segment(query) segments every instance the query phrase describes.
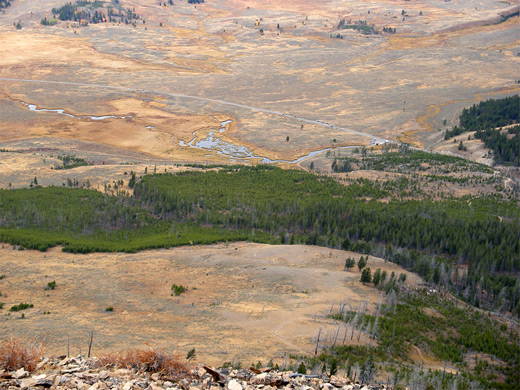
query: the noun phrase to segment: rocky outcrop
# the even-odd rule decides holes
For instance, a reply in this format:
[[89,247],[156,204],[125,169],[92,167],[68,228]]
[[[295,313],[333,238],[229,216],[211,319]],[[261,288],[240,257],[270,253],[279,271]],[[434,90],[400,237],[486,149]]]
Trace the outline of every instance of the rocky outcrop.
[[80,356],[71,358],[44,358],[38,365],[35,371],[31,373],[22,368],[11,372],[0,371],[0,389],[14,390],[21,389],[35,390],[46,389],[64,390],[69,389],[92,390],[134,390],[138,389],[155,390],[273,390],[281,389],[288,390],[379,390],[386,389],[385,385],[362,385],[358,383],[352,383],[349,379],[323,375],[304,375],[288,371],[281,372],[268,369],[259,370],[252,367],[249,371],[244,369],[234,370],[223,368],[217,369],[201,365],[193,367],[187,375],[173,377],[163,373],[151,373],[130,368],[100,367],[98,359]]

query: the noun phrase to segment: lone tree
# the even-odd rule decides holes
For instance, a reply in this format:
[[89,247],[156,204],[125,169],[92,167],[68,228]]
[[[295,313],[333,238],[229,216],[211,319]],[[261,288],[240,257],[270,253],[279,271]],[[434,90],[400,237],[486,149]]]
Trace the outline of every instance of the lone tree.
[[371,273],[371,269],[369,268],[365,268],[362,272],[360,281],[364,284],[369,283],[372,281]]

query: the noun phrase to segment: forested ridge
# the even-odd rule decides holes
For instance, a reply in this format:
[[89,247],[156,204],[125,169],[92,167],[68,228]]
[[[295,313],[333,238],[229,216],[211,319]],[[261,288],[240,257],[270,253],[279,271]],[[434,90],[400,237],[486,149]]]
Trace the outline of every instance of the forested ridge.
[[506,164],[519,166],[520,144],[520,126],[513,126],[506,131],[502,131],[502,127],[520,123],[520,99],[519,94],[501,99],[491,99],[480,103],[469,108],[464,108],[459,118],[459,125],[454,127],[450,130],[446,130],[444,138],[446,140],[466,132],[471,132],[475,131],[475,138],[482,140],[487,148],[491,149],[495,162],[502,164]]
[[520,166],[520,162],[519,158],[520,154],[520,125],[516,125],[504,131],[490,129],[479,131],[475,133],[475,138],[481,139],[484,143],[486,147],[492,150],[495,161],[498,163]]
[[513,96],[500,99],[491,99],[475,104],[469,108],[464,108],[459,118],[459,125],[453,127],[453,129],[445,132],[445,140],[465,132],[492,129],[518,123],[520,119],[520,98],[518,94]]
[[200,243],[245,240],[260,242],[320,245],[382,256],[417,272],[430,282],[450,288],[472,304],[519,314],[520,284],[517,277],[520,267],[520,209],[517,201],[506,201],[499,196],[469,197],[439,201],[423,200],[403,200],[377,201],[390,195],[375,183],[363,180],[344,186],[331,178],[293,170],[284,170],[268,166],[232,167],[206,172],[188,172],[145,176],[136,184],[133,197],[107,195],[92,190],[61,188],[40,188],[0,191],[0,240],[25,247],[44,250],[50,246],[63,245],[65,251],[78,252],[105,251],[128,251]]

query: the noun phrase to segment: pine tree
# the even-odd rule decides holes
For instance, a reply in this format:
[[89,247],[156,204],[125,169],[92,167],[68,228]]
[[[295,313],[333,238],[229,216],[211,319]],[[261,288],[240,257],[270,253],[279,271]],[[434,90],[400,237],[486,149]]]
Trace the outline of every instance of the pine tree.
[[362,272],[360,281],[364,284],[369,283],[372,281],[371,273],[371,269],[369,268],[365,268]]
[[361,256],[358,262],[358,268],[360,272],[364,267],[365,267],[367,263],[364,257],[362,256]]
[[373,282],[375,286],[377,286],[381,280],[381,269],[378,268],[375,272],[373,276]]

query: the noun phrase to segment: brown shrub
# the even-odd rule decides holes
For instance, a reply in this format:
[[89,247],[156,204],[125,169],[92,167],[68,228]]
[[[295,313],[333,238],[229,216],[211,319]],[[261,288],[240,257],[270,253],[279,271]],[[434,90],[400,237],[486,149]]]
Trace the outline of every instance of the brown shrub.
[[28,371],[33,371],[36,367],[43,353],[43,344],[34,340],[25,343],[21,340],[16,338],[6,338],[0,342],[0,369],[3,369],[7,371],[11,371],[16,370],[22,367]]
[[170,354],[158,349],[150,348],[146,350],[133,349],[116,353],[109,353],[98,358],[98,366],[112,366],[124,368],[132,368],[140,371],[154,373],[159,373],[163,375],[177,380],[187,378],[191,376],[189,365],[182,360],[178,354]]

